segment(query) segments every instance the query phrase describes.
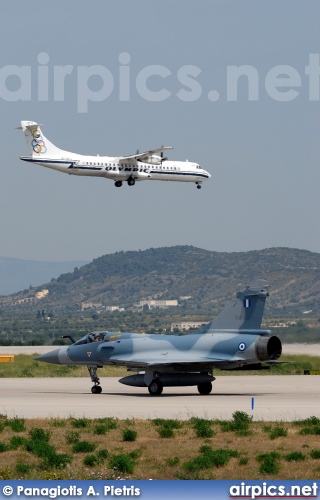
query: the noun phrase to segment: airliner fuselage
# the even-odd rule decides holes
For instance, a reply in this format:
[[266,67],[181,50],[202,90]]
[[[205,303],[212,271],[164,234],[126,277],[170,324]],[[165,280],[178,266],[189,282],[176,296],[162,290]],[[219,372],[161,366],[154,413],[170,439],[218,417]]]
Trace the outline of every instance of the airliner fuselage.
[[187,161],[170,161],[163,157],[163,152],[173,148],[163,147],[130,156],[115,157],[107,156],[85,156],[61,150],[48,141],[41,132],[40,125],[34,122],[21,121],[21,128],[24,132],[31,156],[21,156],[19,159],[72,175],[103,177],[114,180],[116,187],[121,187],[123,182],[127,182],[131,187],[136,181],[151,180],[186,182],[194,182],[200,188],[203,181],[207,180],[211,177],[209,173],[201,168],[199,164]]

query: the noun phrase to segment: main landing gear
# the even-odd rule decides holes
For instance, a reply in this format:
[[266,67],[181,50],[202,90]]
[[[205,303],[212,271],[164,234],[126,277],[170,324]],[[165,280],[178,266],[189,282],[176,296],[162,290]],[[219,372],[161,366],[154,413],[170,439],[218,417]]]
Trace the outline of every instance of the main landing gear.
[[159,379],[153,379],[149,386],[148,385],[148,390],[151,396],[160,396],[163,390],[163,386]]
[[99,367],[87,366],[90,376],[91,380],[95,385],[91,388],[91,392],[94,394],[101,394],[102,390],[102,388],[100,385],[100,380],[98,376],[97,375],[97,368]]
[[[135,185],[135,179],[131,177],[128,180],[127,178],[127,183],[130,187],[131,186]],[[118,180],[119,181],[115,181],[115,187],[121,187],[123,183],[122,181]]]
[[201,185],[198,181],[197,183],[196,181],[197,189],[201,189],[202,186]]
[[206,383],[203,383],[198,385],[198,392],[202,395],[209,395],[211,393],[212,389],[212,383],[210,382]]

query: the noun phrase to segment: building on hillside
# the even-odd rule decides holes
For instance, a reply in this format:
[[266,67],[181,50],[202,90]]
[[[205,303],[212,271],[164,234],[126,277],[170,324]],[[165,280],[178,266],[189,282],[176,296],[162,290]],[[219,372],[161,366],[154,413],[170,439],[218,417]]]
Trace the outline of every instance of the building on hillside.
[[100,303],[86,302],[88,303],[82,302],[81,303],[81,310],[88,309],[94,309],[101,308],[102,306],[102,304]]
[[207,323],[208,322],[199,322],[192,321],[188,322],[182,322],[172,323],[171,325],[171,329],[172,333],[175,329],[182,331],[193,329],[196,329],[204,327]]
[[178,304],[178,300],[174,299],[175,300],[156,300],[150,299],[152,300],[141,300],[138,305],[137,303],[135,307],[141,307],[148,306],[149,309],[158,308],[176,307],[180,304]]
[[106,306],[106,308],[105,308],[107,312],[119,311],[121,312],[125,311],[125,308],[117,306]]

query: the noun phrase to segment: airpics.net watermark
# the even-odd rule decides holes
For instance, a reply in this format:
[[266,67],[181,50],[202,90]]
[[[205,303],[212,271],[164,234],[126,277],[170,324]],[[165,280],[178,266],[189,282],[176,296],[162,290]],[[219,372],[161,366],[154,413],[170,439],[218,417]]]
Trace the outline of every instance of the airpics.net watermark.
[[[118,58],[118,67],[114,74],[104,65],[79,66],[67,65],[50,65],[49,53],[42,52],[37,55],[37,67],[29,66],[7,65],[0,68],[0,99],[8,102],[37,100],[58,102],[65,101],[66,87],[71,85],[76,96],[77,110],[80,114],[88,112],[89,102],[103,102],[112,96],[122,102],[130,101],[134,91],[143,99],[150,102],[161,102],[173,97],[185,102],[193,102],[201,98],[206,98],[211,102],[217,102],[221,98],[220,91],[213,89],[205,93],[200,82],[202,71],[197,65],[184,65],[174,72],[164,65],[147,65],[134,74],[131,68],[131,55],[123,51]],[[308,87],[308,101],[320,101],[320,53],[311,53],[302,77],[297,69],[289,65],[277,65],[272,67],[262,77],[253,65],[227,66],[225,73],[225,90],[223,99],[229,102],[238,102],[239,86],[244,87],[247,101],[258,101],[263,94],[278,102],[288,102],[297,98],[303,86]],[[179,86],[179,90],[173,91],[168,89]]]

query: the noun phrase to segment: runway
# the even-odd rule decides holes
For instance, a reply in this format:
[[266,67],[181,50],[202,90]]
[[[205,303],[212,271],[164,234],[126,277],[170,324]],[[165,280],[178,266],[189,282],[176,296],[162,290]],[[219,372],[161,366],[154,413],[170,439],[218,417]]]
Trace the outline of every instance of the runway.
[[[202,396],[198,394],[196,387],[166,388],[160,397],[150,396],[146,388],[127,387],[119,383],[117,378],[101,378],[102,394],[90,394],[91,384],[90,378],[9,378],[0,380],[0,413],[5,414],[9,417],[40,418],[60,417],[64,418],[69,416],[94,418],[112,416],[120,419],[135,418],[143,419],[166,418],[188,419],[194,416],[213,419],[230,419],[235,411],[240,410],[252,415],[255,420],[273,421],[277,420],[290,421],[315,416],[320,417],[320,376],[291,375],[287,376],[248,376],[238,376],[218,377],[213,384],[213,392],[208,396]],[[254,397],[254,410],[250,408]]]

